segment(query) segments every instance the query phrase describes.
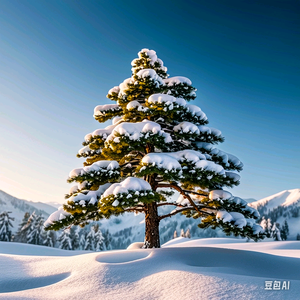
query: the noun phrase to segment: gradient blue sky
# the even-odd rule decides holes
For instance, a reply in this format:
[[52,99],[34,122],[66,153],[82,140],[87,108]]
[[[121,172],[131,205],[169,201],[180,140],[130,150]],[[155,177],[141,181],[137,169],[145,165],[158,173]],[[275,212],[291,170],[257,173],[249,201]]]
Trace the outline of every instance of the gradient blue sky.
[[167,67],[171,76],[179,75],[189,77],[198,91],[194,104],[199,105],[209,118],[211,126],[220,129],[225,137],[225,141],[220,148],[239,157],[245,166],[241,174],[241,185],[233,189],[233,194],[247,198],[252,197],[258,199],[286,189],[299,188],[300,162],[299,154],[300,144],[299,98],[300,66],[300,1],[212,1],[30,1],[0,0],[0,189],[18,197],[41,202],[55,201],[62,203],[69,186],[65,181],[70,170],[81,166],[83,161],[75,157],[84,135],[103,126],[93,119],[93,108],[97,105],[111,102],[106,97],[107,91],[131,75],[130,64],[141,48],[154,49]]

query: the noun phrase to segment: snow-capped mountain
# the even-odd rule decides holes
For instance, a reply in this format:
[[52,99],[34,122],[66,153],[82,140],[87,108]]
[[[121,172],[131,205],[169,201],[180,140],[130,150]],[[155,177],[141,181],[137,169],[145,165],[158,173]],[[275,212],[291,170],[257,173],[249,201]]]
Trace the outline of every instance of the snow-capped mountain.
[[0,190],[0,212],[4,211],[8,211],[12,212],[11,217],[16,218],[13,222],[13,231],[15,232],[18,228],[18,226],[21,222],[26,212],[32,213],[34,210],[38,215],[41,214],[46,218],[57,209],[52,206],[45,203],[39,202],[34,202],[26,200],[19,199],[8,194]]
[[264,207],[269,210],[273,209],[280,206],[287,207],[295,204],[299,204],[300,200],[300,189],[294,189],[290,190],[286,190],[270,196],[262,199],[255,202],[251,203],[251,206],[257,209],[261,207]]
[[289,239],[294,239],[298,233],[300,235],[300,189],[293,189],[291,190],[286,190],[273,195],[251,203],[252,204],[248,204],[253,207],[259,211],[260,215],[266,218],[270,218],[273,222],[277,222],[282,225],[284,221],[287,220],[289,227],[290,232]]

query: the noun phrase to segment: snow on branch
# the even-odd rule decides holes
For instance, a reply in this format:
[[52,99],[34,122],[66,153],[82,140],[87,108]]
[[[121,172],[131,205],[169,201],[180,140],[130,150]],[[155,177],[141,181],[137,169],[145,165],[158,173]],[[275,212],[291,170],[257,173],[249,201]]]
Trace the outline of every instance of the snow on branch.
[[149,203],[154,201],[158,202],[165,199],[160,195],[153,191],[149,183],[145,180],[133,177],[128,177],[123,181],[119,183],[115,183],[110,186],[103,194],[99,203],[99,211],[105,215],[109,215],[116,212],[123,213],[125,208],[130,208],[134,209],[134,207],[141,208],[143,203]]
[[79,181],[77,182],[90,181],[98,181],[102,183],[102,184],[108,181],[115,180],[120,176],[120,169],[119,165],[117,161],[113,161],[103,160],[102,161],[98,161],[89,166],[85,166],[87,167],[73,169],[69,174],[68,182]]
[[103,105],[99,105],[95,107],[94,112],[94,117],[96,120],[100,122],[104,122],[116,116],[118,116],[122,115],[123,111],[123,109],[117,104],[107,104]]
[[218,149],[213,145],[208,143],[202,142],[196,142],[195,144],[196,148],[200,150],[201,152],[209,154],[212,160],[221,165],[226,169],[229,170],[236,170],[241,171],[243,167],[243,163],[236,157],[234,155],[230,154]]

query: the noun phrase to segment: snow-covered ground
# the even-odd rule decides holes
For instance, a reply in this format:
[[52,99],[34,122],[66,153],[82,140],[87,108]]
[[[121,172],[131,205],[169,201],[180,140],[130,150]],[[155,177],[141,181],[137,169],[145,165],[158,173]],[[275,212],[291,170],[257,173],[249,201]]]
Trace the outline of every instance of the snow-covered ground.
[[[130,250],[124,250],[90,253],[62,250],[23,244],[0,242],[0,299],[124,299],[265,299],[299,299],[300,291],[300,241],[247,243],[239,239],[222,238],[195,240],[178,238],[167,243],[160,249],[151,249],[143,250],[133,246]],[[277,281],[283,284],[289,282],[289,290],[265,290],[265,281]]]

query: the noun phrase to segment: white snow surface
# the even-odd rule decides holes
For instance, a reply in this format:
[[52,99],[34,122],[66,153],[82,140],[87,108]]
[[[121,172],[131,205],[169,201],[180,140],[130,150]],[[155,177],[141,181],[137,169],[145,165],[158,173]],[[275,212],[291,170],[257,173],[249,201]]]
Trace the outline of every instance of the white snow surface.
[[[160,249],[139,249],[137,245],[129,250],[121,250],[80,254],[84,252],[63,250],[23,244],[0,242],[0,260],[1,268],[6,272],[0,272],[0,299],[8,300],[13,299],[59,300],[64,299],[81,300],[85,299],[96,300],[100,298],[105,300],[126,299],[177,299],[181,300],[200,299],[218,300],[223,299],[245,299],[258,300],[263,299],[290,300],[299,299],[300,289],[299,271],[300,267],[300,242],[273,242],[247,243],[242,239],[217,238],[192,240],[184,238],[177,238],[167,243]],[[290,281],[290,290],[269,291],[264,289],[266,280]]]
[[212,200],[226,200],[232,197],[232,194],[230,192],[222,190],[214,190],[209,193],[209,199]]
[[108,171],[110,170],[114,170],[119,168],[119,165],[117,161],[101,160],[103,161],[98,161],[89,166],[87,166],[80,168],[73,169],[69,174],[69,178],[72,178],[92,172],[96,172],[100,170],[104,169]]
[[113,184],[104,192],[102,197],[106,197],[112,194],[116,195],[120,193],[128,193],[130,190],[135,191],[142,191],[151,190],[151,187],[149,183],[142,179],[133,177],[128,177],[123,181],[119,183],[115,183]]
[[211,171],[219,175],[225,176],[225,171],[223,167],[211,161],[207,161],[205,155],[199,152],[192,150],[181,150],[183,151],[164,153],[152,153],[148,154],[143,157],[142,162],[149,165],[158,166],[159,168],[163,168],[167,170],[172,170],[176,169],[181,170],[181,165],[178,163],[185,160],[195,164],[195,168],[208,171]]
[[93,137],[99,136],[100,137],[106,138],[113,130],[117,125],[118,124],[113,124],[115,125],[110,125],[103,129],[98,129],[93,132],[86,135],[84,139],[85,139],[86,143],[87,142]]
[[108,142],[113,140],[116,142],[115,137],[116,139],[117,135],[121,135],[128,136],[130,140],[137,140],[142,136],[141,134],[149,132],[154,134],[158,134],[164,137],[166,143],[171,142],[172,140],[171,136],[167,133],[164,132],[159,124],[148,120],[143,120],[142,122],[132,123],[128,122],[124,122],[116,126],[110,135],[107,137],[106,142]]
[[142,163],[148,164],[153,166],[157,166],[159,168],[163,168],[167,170],[173,170],[180,169],[181,171],[181,166],[178,161],[178,160],[174,158],[166,153],[150,153],[146,155],[145,155],[142,160]]
[[121,107],[117,104],[107,104],[103,105],[99,105],[94,108],[94,116],[103,115],[102,111],[105,111],[103,112],[110,110],[118,109]]
[[186,77],[180,76],[176,76],[174,77],[170,77],[166,79],[164,79],[164,81],[166,85],[171,86],[177,84],[186,83],[188,85],[192,85],[192,83],[190,79]]
[[53,212],[44,223],[44,226],[47,227],[53,224],[54,222],[62,220],[71,215],[70,213],[66,212],[63,208],[63,206],[60,206],[57,211]]
[[164,85],[164,83],[163,79],[159,76],[158,75],[154,69],[141,69],[136,75],[137,77],[142,78],[147,78],[149,77],[152,81],[156,81],[157,82],[161,85]]
[[182,98],[176,98],[170,95],[166,94],[161,94],[157,93],[159,94],[153,94],[148,98],[147,102],[150,103],[154,103],[152,104],[159,103],[164,103],[168,105],[175,104],[179,105],[180,106],[186,106],[186,101]]

